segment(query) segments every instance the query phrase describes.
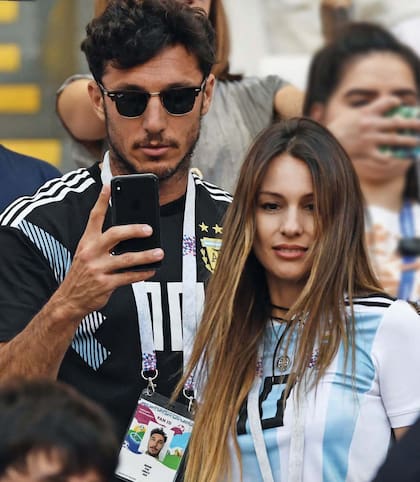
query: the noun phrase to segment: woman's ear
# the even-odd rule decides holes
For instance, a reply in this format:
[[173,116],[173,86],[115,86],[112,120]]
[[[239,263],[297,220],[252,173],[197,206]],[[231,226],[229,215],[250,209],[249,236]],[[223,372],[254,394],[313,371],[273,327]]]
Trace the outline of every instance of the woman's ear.
[[323,121],[325,113],[325,105],[319,102],[315,102],[310,109],[309,116],[316,121],[320,123]]

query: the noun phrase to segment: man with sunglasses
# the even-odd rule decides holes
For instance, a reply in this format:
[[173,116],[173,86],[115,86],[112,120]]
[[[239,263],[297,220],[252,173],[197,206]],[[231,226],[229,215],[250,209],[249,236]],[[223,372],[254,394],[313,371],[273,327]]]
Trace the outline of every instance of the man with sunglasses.
[[[214,83],[211,71],[215,53],[214,33],[208,20],[202,13],[174,0],[117,0],[87,26],[87,36],[82,45],[95,81],[90,84],[89,91],[96,112],[106,123],[110,149],[101,162],[88,169],[79,169],[45,185],[34,198],[20,200],[2,214],[0,221],[0,379],[17,376],[58,378],[72,385],[105,407],[115,420],[119,436],[123,438],[140,393],[147,385],[166,396],[170,395],[182,371],[183,355],[188,353],[204,297],[204,283],[213,270],[221,243],[222,219],[231,198],[226,192],[205,182],[189,170],[190,158],[199,134],[201,117],[209,110]],[[112,176],[151,172],[159,177],[162,249],[111,256],[114,245],[125,239],[150,236],[150,227],[141,225],[111,226],[109,184]],[[132,271],[129,267],[163,261],[158,271]]]

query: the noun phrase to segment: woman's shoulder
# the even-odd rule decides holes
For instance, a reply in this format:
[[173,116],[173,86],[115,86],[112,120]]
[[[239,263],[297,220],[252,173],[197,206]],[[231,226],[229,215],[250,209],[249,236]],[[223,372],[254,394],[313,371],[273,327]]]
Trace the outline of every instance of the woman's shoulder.
[[355,295],[352,299],[351,304],[349,299],[346,300],[346,304],[348,305],[352,304],[355,309],[364,310],[369,311],[369,309],[381,308],[386,309],[390,307],[397,299],[385,293],[381,292],[372,292],[370,293],[363,293]]

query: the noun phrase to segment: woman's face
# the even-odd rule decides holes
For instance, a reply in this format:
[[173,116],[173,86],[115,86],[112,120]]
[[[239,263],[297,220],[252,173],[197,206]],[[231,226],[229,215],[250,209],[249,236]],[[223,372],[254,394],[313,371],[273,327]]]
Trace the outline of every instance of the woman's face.
[[[327,125],[334,122],[338,117],[347,115],[350,119],[355,110],[368,106],[373,102],[391,96],[399,98],[404,105],[417,105],[419,95],[414,74],[409,64],[400,56],[390,52],[374,52],[362,57],[355,57],[344,69],[339,84],[328,100],[326,104],[314,107],[314,118],[322,123]],[[359,178],[361,182],[385,182],[398,176],[404,176],[410,166],[409,162],[401,161],[397,162],[390,159],[389,165],[384,165],[379,170],[377,163],[369,162],[370,157],[368,152],[360,154],[360,158],[352,159]],[[369,126],[369,121],[367,117],[365,125]]]
[[202,8],[206,13],[208,17],[210,11],[212,0],[180,0],[192,7],[197,7]]
[[284,153],[272,159],[257,195],[256,212],[256,233],[253,248],[255,255],[265,270],[270,293],[272,299],[280,299],[284,296],[275,294],[289,292],[293,298],[298,296],[306,281],[306,276],[311,268],[311,261],[309,257],[309,250],[314,242],[315,221],[314,214],[314,197],[312,180],[310,172],[307,166],[303,161],[288,154]]

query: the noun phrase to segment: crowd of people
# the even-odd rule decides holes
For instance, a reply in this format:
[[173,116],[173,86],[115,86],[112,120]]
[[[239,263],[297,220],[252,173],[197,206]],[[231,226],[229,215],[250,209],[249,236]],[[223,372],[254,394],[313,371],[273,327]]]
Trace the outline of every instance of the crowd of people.
[[[63,175],[36,165],[40,176],[6,202],[0,217],[0,481],[54,480],[102,482],[116,478],[135,481],[147,480],[156,463],[164,465],[166,455],[182,457],[180,446],[172,448],[165,419],[184,416],[195,419],[187,451],[176,475],[186,482],[295,482],[384,481],[398,471],[401,480],[417,480],[420,472],[412,446],[419,444],[420,384],[417,379],[420,283],[419,119],[415,115],[420,93],[420,58],[381,25],[350,22],[313,55],[305,93],[278,77],[252,78],[229,72],[229,35],[222,0],[99,0],[81,46],[92,75],[77,75],[64,82],[57,94],[57,113],[83,157],[79,168]],[[124,240],[150,237],[152,228],[143,224],[114,225],[111,215],[111,178],[151,172],[159,179],[161,247],[115,255],[114,247]],[[150,437],[144,452],[151,460],[140,472],[125,459],[123,468],[117,469],[120,446],[140,454],[139,442],[146,430]],[[153,402],[169,414],[155,419],[148,429],[137,423],[138,406],[151,418]]]

